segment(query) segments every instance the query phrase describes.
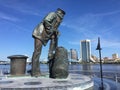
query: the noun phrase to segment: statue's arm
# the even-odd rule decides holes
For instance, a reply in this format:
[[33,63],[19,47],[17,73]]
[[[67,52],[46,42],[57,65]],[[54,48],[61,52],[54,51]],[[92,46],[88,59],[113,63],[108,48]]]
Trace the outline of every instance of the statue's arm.
[[45,29],[50,30],[52,30],[54,26],[56,17],[56,14],[53,12],[50,13],[45,17],[43,21],[43,25],[45,26]]

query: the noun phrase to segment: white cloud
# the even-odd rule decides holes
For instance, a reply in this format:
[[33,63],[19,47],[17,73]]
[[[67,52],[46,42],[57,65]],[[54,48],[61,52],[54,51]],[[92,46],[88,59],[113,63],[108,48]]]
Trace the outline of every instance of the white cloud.
[[92,16],[106,16],[115,14],[119,14],[120,12],[120,10],[116,10],[114,11],[103,13],[92,14],[94,15]]
[[80,45],[80,40],[76,41],[68,41],[69,44],[74,45]]
[[[35,8],[24,2],[20,1],[16,0],[18,1],[15,0],[11,1],[7,0],[2,3],[0,5],[6,8],[7,8],[12,11],[13,10],[17,11],[15,12],[20,12],[26,14],[35,15],[40,16],[40,10],[38,10]],[[13,4],[13,2],[14,2],[14,3]]]
[[[116,14],[119,14],[120,12],[119,10],[116,11],[104,13],[92,14],[93,13],[86,14],[76,18],[76,17],[69,20],[64,21],[63,26],[68,28],[69,31],[69,28],[74,30],[77,36],[79,34],[78,38],[79,36],[79,38],[69,41],[69,44],[73,44],[76,45],[80,43],[75,41],[78,41],[84,38],[87,38],[91,40],[96,39],[96,42],[93,42],[94,47],[95,46],[97,41],[97,38],[100,37],[101,37],[103,41],[102,42],[103,47],[120,47],[119,38],[116,32],[115,34],[115,31],[119,30],[119,25],[118,27],[119,22],[117,21],[116,20]],[[106,17],[108,15],[113,15],[112,18]],[[112,21],[116,21],[115,23]],[[81,36],[82,34],[82,38]]]
[[[116,26],[115,24],[118,24],[118,22],[114,24],[115,23],[111,21],[112,26],[109,27],[107,27],[108,25],[106,24],[110,24],[106,21],[111,20],[115,20],[113,19],[117,17],[116,16],[115,13],[116,14],[120,14],[120,10],[118,10],[114,11],[105,13],[96,13],[98,14],[92,13],[88,13],[80,16],[76,18],[75,16],[74,18],[64,21],[64,23],[62,25],[80,32],[81,33],[82,32],[83,33],[87,31],[90,32],[91,31],[93,33],[97,33],[103,31],[100,29],[107,29],[107,31],[112,28],[111,27],[113,28],[113,25]],[[108,15],[115,15],[115,16],[111,17],[113,18],[105,17],[105,18],[103,17]]]
[[120,48],[120,41],[118,41],[110,39],[109,40],[107,39],[102,39],[101,41],[102,47],[111,47],[112,48],[113,47]]
[[2,19],[15,22],[21,20],[17,18],[6,14],[1,12],[0,13],[0,19]]
[[[74,30],[74,31],[78,36],[77,40],[78,39],[77,41],[83,39],[84,36],[84,40],[86,38],[91,39],[98,38],[96,37],[100,36],[100,32],[101,32],[98,27],[99,27],[99,23],[101,22],[101,18],[94,16],[90,14],[87,14],[76,18],[65,21],[64,21],[62,25],[63,25],[63,26],[68,28],[68,31],[70,29]],[[72,44],[74,41],[75,40],[72,40]]]

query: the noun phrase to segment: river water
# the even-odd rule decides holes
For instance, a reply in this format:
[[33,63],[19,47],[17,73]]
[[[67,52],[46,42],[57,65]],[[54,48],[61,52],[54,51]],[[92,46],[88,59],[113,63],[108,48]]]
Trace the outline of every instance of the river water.
[[[72,73],[76,73],[83,74],[87,75],[92,76],[100,77],[100,65],[98,64],[85,65],[79,64],[72,64],[70,65],[69,66],[69,72]],[[103,77],[109,79],[119,82],[120,82],[120,65],[118,64],[103,64],[102,67],[103,73]],[[3,72],[8,72],[9,74],[10,70],[10,65],[9,64],[7,65],[0,65],[0,74],[5,73]],[[41,73],[46,73],[47,72],[48,74],[49,68],[47,64],[40,64],[40,67]],[[30,70],[31,69],[31,65],[28,64],[26,67],[26,71]]]

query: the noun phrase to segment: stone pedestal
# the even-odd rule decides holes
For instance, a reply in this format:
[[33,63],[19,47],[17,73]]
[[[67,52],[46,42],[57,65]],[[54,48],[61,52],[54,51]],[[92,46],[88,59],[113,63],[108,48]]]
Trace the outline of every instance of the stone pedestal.
[[25,76],[23,77],[9,77],[6,79],[4,79],[0,80],[0,90],[93,90],[94,83],[91,78],[88,77],[80,74],[69,74],[68,78],[64,79],[55,79],[49,78],[49,76],[48,75],[44,75],[36,78],[36,77]]
[[13,75],[24,75],[26,71],[26,61],[28,57],[23,55],[14,55],[6,57],[9,58],[11,60],[10,65],[10,74]]

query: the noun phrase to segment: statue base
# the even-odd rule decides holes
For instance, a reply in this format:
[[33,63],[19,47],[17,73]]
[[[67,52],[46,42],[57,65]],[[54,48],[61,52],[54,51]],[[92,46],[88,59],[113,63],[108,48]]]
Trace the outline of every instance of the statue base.
[[21,90],[19,89],[24,90],[34,90],[32,89],[37,90],[93,90],[94,83],[93,83],[92,79],[86,76],[79,74],[69,74],[68,78],[66,79],[55,79],[49,78],[49,74],[47,74],[39,77],[23,76],[16,77],[12,76],[8,76],[7,78],[1,78],[0,81],[0,90]]

